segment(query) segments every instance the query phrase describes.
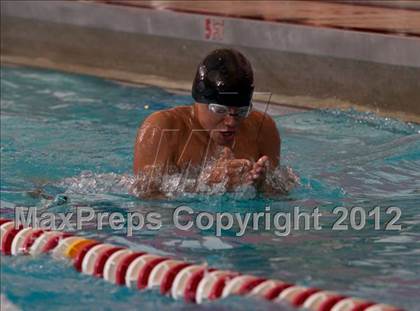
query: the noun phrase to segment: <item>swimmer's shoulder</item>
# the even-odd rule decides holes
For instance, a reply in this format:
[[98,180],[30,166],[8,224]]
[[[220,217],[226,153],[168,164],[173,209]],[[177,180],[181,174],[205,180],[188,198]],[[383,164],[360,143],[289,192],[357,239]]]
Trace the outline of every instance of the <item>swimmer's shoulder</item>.
[[255,127],[256,126],[259,128],[268,132],[273,131],[277,131],[277,127],[275,122],[273,118],[268,114],[258,110],[252,110],[248,118],[250,124],[251,122],[251,127]]
[[172,108],[163,110],[155,112],[148,116],[143,123],[143,126],[149,126],[164,129],[181,129],[185,127],[191,114],[191,106],[180,106]]

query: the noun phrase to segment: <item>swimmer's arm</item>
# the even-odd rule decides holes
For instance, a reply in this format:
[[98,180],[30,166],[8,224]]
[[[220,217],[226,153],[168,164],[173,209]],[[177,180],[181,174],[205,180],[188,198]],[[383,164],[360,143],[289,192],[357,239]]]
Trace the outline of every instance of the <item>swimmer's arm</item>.
[[274,121],[270,116],[266,114],[264,118],[262,126],[257,139],[259,146],[259,153],[260,153],[259,157],[267,156],[269,161],[269,167],[274,170],[280,163],[281,138],[278,130]]
[[133,169],[134,175],[138,178],[133,190],[136,195],[143,197],[159,197],[163,196],[160,190],[162,176],[166,171],[174,166],[174,148],[173,143],[176,143],[176,133],[171,130],[172,124],[164,115],[158,112],[149,116],[139,128],[137,133],[134,150],[134,156]]
[[275,187],[273,187],[272,181],[276,168],[278,168],[280,164],[281,142],[281,138],[275,122],[269,115],[265,115],[264,121],[259,134],[258,141],[260,148],[260,157],[254,165],[252,172],[253,177],[258,190],[266,194],[277,194],[280,192],[284,193],[284,191],[280,191]]
[[[173,154],[173,149],[170,142],[172,133],[170,129],[170,124],[162,118],[155,117],[152,115],[140,126],[137,132],[134,150],[134,154],[133,169],[134,175],[137,175],[143,171],[146,167],[153,166],[162,167],[168,164],[172,164]],[[160,119],[163,122],[159,122]]]

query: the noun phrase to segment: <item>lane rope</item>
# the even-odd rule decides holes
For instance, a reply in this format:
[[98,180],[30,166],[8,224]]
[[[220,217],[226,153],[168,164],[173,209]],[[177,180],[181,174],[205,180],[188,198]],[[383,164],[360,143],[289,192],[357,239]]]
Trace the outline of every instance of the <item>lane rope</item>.
[[232,295],[247,296],[263,299],[277,303],[286,303],[297,308],[304,308],[314,311],[402,311],[402,309],[390,305],[380,304],[368,300],[344,296],[336,292],[300,286],[277,280],[267,279],[250,275],[244,275],[238,272],[213,269],[204,264],[196,264],[143,252],[138,252],[122,247],[62,232],[31,228],[16,227],[12,220],[0,218],[0,242],[2,255],[30,255],[35,256],[47,253],[57,260],[68,260],[72,262],[75,269],[84,274],[101,278],[113,284],[140,289],[156,289],[163,295],[168,295],[175,299],[183,299],[187,302],[201,303],[227,297]]

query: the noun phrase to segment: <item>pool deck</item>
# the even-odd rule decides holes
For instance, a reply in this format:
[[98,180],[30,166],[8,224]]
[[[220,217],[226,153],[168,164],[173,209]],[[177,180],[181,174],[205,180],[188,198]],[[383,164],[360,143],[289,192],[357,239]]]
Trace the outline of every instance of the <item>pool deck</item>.
[[311,26],[385,34],[391,34],[420,37],[420,1],[343,1],[339,2],[314,0],[308,1],[258,1],[257,5],[254,1],[144,1],[122,0],[95,0],[98,2],[136,7],[152,8],[160,10],[168,10],[187,13],[229,17],[277,22]]
[[[299,109],[326,108],[353,108],[363,111],[372,111],[381,115],[420,123],[420,95],[418,84],[420,80],[420,2],[410,1],[391,2],[387,1],[345,2],[319,1],[154,1],[101,0],[97,1],[1,1],[1,63],[35,66],[93,75],[125,82],[155,85],[166,88],[186,91],[190,89],[197,63],[212,49],[223,47],[237,48],[247,55],[253,65],[257,83],[257,91],[271,94],[271,103]],[[265,102],[268,95],[261,95],[256,99]],[[285,107],[284,111],[297,111]]]

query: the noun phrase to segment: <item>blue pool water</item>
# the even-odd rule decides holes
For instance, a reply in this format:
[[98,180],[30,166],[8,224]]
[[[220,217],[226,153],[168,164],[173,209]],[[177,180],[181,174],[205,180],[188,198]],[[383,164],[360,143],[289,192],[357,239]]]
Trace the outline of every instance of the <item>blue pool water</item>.
[[[337,291],[345,294],[397,305],[412,310],[419,309],[420,265],[420,126],[353,111],[308,111],[275,117],[282,139],[282,165],[291,167],[300,178],[300,184],[287,195],[276,198],[234,196],[227,194],[212,196],[199,195],[163,200],[144,201],[129,195],[128,188],[133,178],[131,174],[133,143],[138,125],[152,111],[191,103],[191,96],[176,94],[154,87],[135,87],[91,77],[25,68],[1,67],[1,217],[13,217],[14,206],[33,206],[56,213],[74,211],[83,206],[93,207],[97,211],[143,212],[156,211],[162,215],[162,229],[155,231],[144,229],[127,238],[125,230],[96,230],[92,224],[75,233],[112,243],[196,262],[206,261],[214,268],[237,270],[246,273]],[[20,309],[41,310],[48,308],[77,309],[158,308],[192,309],[196,307],[161,296],[155,291],[140,292],[110,285],[102,280],[81,275],[62,263],[54,261],[45,256],[40,258],[18,257],[1,257],[1,294]],[[173,209],[184,204],[198,211],[263,212],[268,205],[272,212],[290,212],[295,207],[310,212],[317,206],[322,214],[320,220],[321,230],[294,230],[285,237],[276,236],[273,229],[254,231],[250,226],[243,237],[236,237],[237,227],[226,232],[215,238],[213,229],[182,231],[173,227],[172,217]],[[339,218],[331,211],[338,206],[349,208],[357,206],[368,212],[377,206],[381,207],[380,230],[374,230],[374,219],[370,216],[362,230],[333,231],[330,226]],[[273,309],[273,304],[251,299],[233,297],[213,303],[202,305],[202,309]],[[387,215],[384,210],[391,206],[401,208],[401,231],[384,231],[384,225],[394,215]],[[59,204],[63,195],[68,197],[67,203]],[[35,195],[41,191],[46,196]]]

